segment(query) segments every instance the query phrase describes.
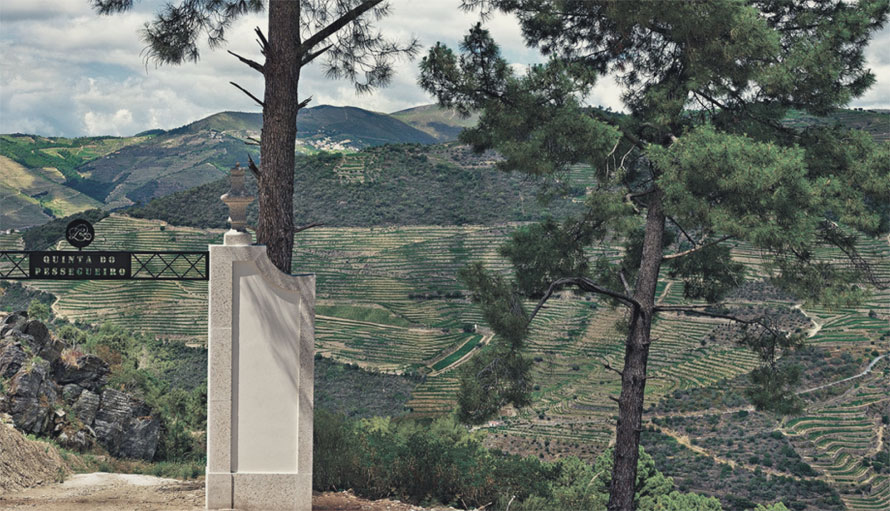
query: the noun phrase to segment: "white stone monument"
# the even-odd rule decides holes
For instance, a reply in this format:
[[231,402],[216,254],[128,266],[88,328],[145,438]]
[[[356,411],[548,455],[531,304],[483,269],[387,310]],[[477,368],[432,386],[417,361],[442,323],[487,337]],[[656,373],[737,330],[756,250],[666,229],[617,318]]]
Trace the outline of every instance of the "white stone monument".
[[231,174],[232,188],[222,199],[230,208],[232,229],[224,235],[224,245],[210,245],[209,332],[206,497],[206,509],[271,510],[311,510],[312,465],[315,275],[289,275],[281,272],[269,261],[265,246],[251,244],[251,235],[245,231],[246,207],[254,198],[246,196],[243,187],[243,169],[236,165]]

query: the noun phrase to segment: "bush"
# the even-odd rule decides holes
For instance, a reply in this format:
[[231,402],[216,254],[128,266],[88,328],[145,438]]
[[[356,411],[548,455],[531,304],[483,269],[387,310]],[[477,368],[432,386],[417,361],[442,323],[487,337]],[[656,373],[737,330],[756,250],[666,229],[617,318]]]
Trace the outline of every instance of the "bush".
[[28,308],[28,315],[29,319],[35,319],[43,322],[47,322],[51,319],[52,315],[51,309],[47,304],[37,300],[32,300]]

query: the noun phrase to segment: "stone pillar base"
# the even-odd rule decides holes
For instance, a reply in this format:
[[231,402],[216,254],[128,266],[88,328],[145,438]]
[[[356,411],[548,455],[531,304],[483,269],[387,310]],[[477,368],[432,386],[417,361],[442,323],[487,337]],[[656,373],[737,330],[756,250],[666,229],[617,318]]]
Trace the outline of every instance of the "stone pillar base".
[[233,509],[249,511],[253,510],[274,511],[311,511],[312,491],[312,473],[295,474],[241,473],[208,473],[206,477],[207,499],[207,509],[220,510]]
[[269,262],[264,246],[240,244],[249,240],[249,234],[231,231],[225,235],[227,244],[210,246],[207,449],[206,509],[311,511],[312,489],[313,383],[315,276],[311,275],[286,275]]

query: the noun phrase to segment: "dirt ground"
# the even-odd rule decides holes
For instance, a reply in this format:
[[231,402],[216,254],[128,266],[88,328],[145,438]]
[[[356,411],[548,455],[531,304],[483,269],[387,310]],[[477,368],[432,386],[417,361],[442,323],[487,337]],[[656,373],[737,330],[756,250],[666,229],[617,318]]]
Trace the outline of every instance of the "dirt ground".
[[[126,474],[93,473],[72,475],[62,483],[45,485],[16,492],[0,492],[0,510],[81,511],[195,511],[204,509],[204,480],[185,481],[159,478],[151,476]],[[313,511],[446,511],[446,508],[428,509],[390,500],[370,501],[358,498],[347,492],[317,494],[313,496]]]
[[6,493],[62,479],[68,471],[68,467],[56,450],[48,444],[33,441],[28,439],[4,421],[5,417],[0,414],[0,497]]
[[[9,416],[0,413],[0,510],[75,511],[195,511],[204,509],[204,479],[186,481],[134,474],[92,473],[71,475],[71,471],[86,468],[69,457],[67,463],[51,444],[30,440],[12,427]],[[428,509],[387,499],[372,501],[359,498],[348,492],[326,493],[313,495],[313,511],[453,511],[448,508]]]

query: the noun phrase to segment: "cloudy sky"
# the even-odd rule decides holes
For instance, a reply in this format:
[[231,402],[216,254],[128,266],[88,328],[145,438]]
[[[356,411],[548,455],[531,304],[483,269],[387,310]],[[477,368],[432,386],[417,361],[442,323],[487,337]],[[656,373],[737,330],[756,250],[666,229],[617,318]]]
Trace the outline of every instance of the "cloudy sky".
[[[259,111],[257,105],[227,83],[233,80],[262,97],[262,77],[221,50],[203,52],[199,63],[159,67],[145,63],[140,54],[144,46],[136,33],[163,2],[159,0],[142,0],[131,13],[102,18],[92,12],[87,0],[0,0],[0,133],[22,132],[53,136],[102,135],[130,135],[152,128],[171,129],[223,110]],[[416,85],[418,72],[416,61],[398,63],[393,84],[372,94],[357,96],[351,84],[326,80],[317,65],[303,71],[300,86],[301,97],[312,95],[312,104],[351,105],[382,112],[391,112],[434,101]],[[425,50],[439,40],[453,47],[478,16],[457,10],[460,0],[391,0],[393,14],[380,23],[385,34],[404,41],[416,36]],[[873,41],[868,51],[869,63],[879,82],[853,106],[890,109],[890,28],[885,28]],[[524,46],[517,23],[507,16],[497,16],[486,23],[511,63],[522,65],[541,60],[537,52]],[[260,60],[253,30],[254,26],[266,27],[265,14],[241,18],[229,32],[227,49]],[[594,92],[590,102],[621,109],[618,93],[611,79],[603,79]]]

